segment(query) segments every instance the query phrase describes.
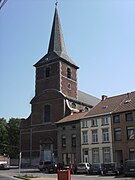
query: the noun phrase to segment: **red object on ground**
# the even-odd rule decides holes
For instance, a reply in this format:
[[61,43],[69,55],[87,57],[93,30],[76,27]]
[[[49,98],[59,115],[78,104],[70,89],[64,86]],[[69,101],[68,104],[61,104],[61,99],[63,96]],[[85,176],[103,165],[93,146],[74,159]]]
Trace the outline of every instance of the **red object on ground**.
[[62,170],[58,171],[58,180],[71,180],[71,177],[70,170]]

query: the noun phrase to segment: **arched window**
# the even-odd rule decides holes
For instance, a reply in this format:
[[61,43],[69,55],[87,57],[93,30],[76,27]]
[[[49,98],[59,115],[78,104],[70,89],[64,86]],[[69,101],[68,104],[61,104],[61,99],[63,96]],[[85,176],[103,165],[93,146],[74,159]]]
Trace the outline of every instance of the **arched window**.
[[68,89],[71,90],[71,85],[72,84],[68,83]]
[[47,67],[45,70],[45,77],[48,77],[46,78],[50,77],[50,67]]
[[44,122],[46,123],[51,122],[51,106],[47,104],[47,105],[44,106]]
[[71,108],[76,108],[76,103],[72,102],[71,106],[73,107]]
[[70,78],[71,80],[71,70],[68,66],[67,71],[67,78]]

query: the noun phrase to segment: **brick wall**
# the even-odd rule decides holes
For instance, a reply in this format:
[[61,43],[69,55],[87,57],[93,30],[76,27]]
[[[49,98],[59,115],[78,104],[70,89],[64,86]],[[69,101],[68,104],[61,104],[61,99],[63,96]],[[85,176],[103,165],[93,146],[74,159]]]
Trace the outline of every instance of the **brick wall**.
[[[115,114],[113,115],[119,115],[120,117],[120,123],[113,123],[113,131],[112,129],[113,137],[113,145],[114,157],[116,158],[117,154],[116,156],[116,151],[118,151],[118,150],[122,152],[123,156],[123,162],[127,159],[129,159],[129,150],[131,149],[135,149],[135,139],[129,140],[128,141],[127,134],[127,128],[130,127],[134,127],[134,134],[135,132],[135,111],[130,111],[128,112],[123,112]],[[114,135],[114,129],[117,128],[121,128],[121,139],[120,141],[116,141]],[[126,121],[126,114],[131,112],[133,115],[133,121]],[[113,117],[112,118],[113,120]]]

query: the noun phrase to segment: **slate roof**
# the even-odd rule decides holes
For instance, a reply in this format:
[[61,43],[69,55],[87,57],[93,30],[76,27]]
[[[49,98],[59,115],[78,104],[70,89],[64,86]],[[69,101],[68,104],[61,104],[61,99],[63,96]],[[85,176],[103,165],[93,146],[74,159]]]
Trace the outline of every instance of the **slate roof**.
[[88,94],[78,90],[78,98],[76,98],[78,99],[67,96],[66,97],[68,100],[73,101],[76,103],[86,106],[89,106],[87,107],[91,108],[97,104],[101,101],[100,99]]
[[133,92],[120,95],[107,98],[104,100],[103,100],[89,111],[84,117],[97,116],[108,114],[122,112],[124,111],[135,110],[135,91]]
[[56,124],[67,123],[73,121],[77,121],[83,117],[87,112],[80,112],[78,113],[74,113],[70,115],[65,117],[56,123]]
[[84,103],[89,104],[93,106],[97,105],[101,100],[98,98],[83,92],[79,90],[78,91],[78,100]]
[[50,39],[48,50],[48,53],[35,64],[34,66],[39,66],[45,63],[51,62],[53,61],[57,61],[60,57],[62,61],[65,61],[71,65],[72,65],[78,69],[78,67],[71,59],[68,55],[65,47],[64,39],[63,35],[60,21],[58,13],[57,7],[55,7],[55,11],[54,16],[52,28]]

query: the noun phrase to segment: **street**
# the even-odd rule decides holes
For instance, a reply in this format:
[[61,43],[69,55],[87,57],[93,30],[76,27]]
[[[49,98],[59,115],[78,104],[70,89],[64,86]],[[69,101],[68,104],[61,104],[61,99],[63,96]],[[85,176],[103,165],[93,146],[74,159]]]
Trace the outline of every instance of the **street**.
[[0,175],[0,180],[18,180],[16,178],[7,176],[5,175]]
[[[32,176],[31,180],[58,180],[57,175],[58,174],[46,174],[41,172],[37,169],[21,169],[20,175],[26,175],[26,173],[29,177],[29,175]],[[114,180],[112,179],[121,180],[134,180],[135,178],[135,177],[125,177],[121,176],[117,177],[113,176],[107,176],[91,175],[86,175],[80,174],[82,175],[71,175],[71,180],[105,180],[103,179],[110,180]],[[0,180],[15,180],[15,179],[17,180],[17,178],[12,178],[16,175],[19,175],[19,170],[16,168],[8,170],[0,170]]]
[[[110,180],[116,179],[119,180],[131,180],[135,179],[134,177],[119,177],[109,176],[105,176],[91,175],[90,176],[84,175],[71,175],[71,180],[105,180],[103,179]],[[55,175],[45,175],[44,177],[46,178],[43,180],[52,180],[50,179],[54,180],[57,180],[57,176]]]
[[[135,179],[135,177],[119,177],[109,176],[105,176],[91,175],[90,176],[84,175],[71,175],[71,180],[105,180],[103,179],[110,180],[114,180],[112,179],[121,180],[131,180]],[[41,180],[57,180],[57,176],[55,175],[47,175],[47,174],[43,177],[46,178]]]

